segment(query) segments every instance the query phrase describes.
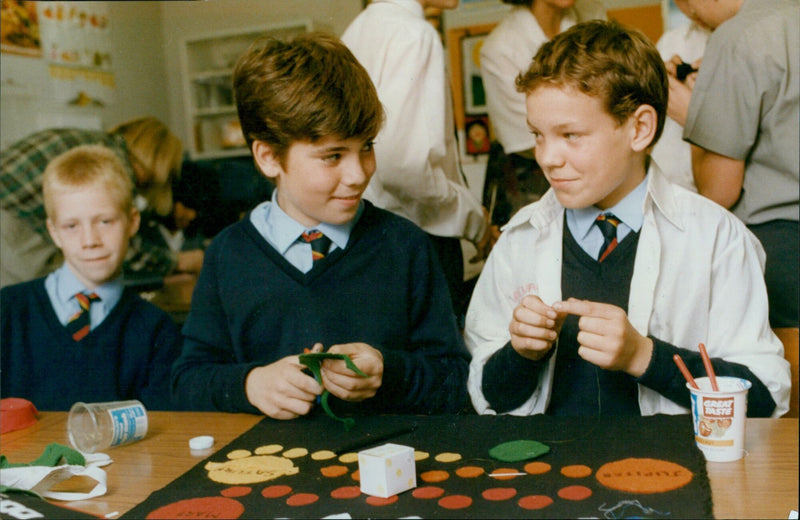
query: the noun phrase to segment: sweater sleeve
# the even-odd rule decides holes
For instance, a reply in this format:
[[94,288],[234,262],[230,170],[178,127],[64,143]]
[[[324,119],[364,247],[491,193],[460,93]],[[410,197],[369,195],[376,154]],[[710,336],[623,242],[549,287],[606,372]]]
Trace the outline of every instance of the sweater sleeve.
[[[686,385],[686,381],[673,359],[674,354],[680,355],[693,377],[702,377],[706,375],[705,369],[700,352],[677,347],[659,339],[651,337],[654,343],[653,355],[646,371],[638,380],[639,383],[656,391],[682,406],[690,408],[690,393]],[[736,377],[750,381],[752,385],[748,393],[747,417],[770,417],[775,408],[776,404],[770,392],[760,379],[746,366],[738,363],[726,361],[720,358],[711,358],[714,373],[718,376]]]
[[538,385],[540,372],[556,349],[552,349],[542,359],[534,361],[520,356],[508,342],[505,346],[495,352],[485,364],[482,379],[482,390],[492,409],[499,413],[504,413],[519,407],[528,400]]
[[382,384],[375,397],[365,404],[371,413],[417,413],[422,414],[455,413],[472,411],[466,387],[469,362],[469,356],[457,326],[445,278],[430,242],[425,235],[419,233],[419,241],[405,248],[409,256],[408,273],[409,292],[406,304],[408,309],[409,341],[405,348],[387,348],[377,345],[384,357],[384,370]]

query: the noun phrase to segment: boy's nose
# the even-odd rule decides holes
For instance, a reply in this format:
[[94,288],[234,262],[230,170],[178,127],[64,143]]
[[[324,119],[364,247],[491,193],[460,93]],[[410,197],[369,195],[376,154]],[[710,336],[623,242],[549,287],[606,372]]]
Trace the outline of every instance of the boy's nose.
[[537,161],[542,168],[559,166],[562,161],[561,155],[556,147],[551,145],[547,145],[538,142],[534,150],[535,156]]
[[82,235],[82,246],[86,248],[91,247],[95,247],[101,243],[100,234],[94,226],[91,225],[84,227]]
[[344,178],[346,183],[350,185],[360,185],[366,183],[374,170],[374,161],[364,160],[355,160],[350,162],[350,164],[347,168]]

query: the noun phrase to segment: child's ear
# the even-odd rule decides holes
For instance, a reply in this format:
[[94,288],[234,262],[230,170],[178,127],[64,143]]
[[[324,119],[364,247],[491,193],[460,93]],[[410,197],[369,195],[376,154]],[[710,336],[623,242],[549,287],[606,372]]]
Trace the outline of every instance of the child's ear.
[[61,244],[60,239],[56,231],[55,225],[51,219],[47,217],[46,222],[46,227],[51,238],[56,246],[61,250]]
[[140,226],[141,220],[141,215],[139,211],[136,207],[132,207],[130,211],[129,220],[129,238],[134,236],[138,231]]
[[255,161],[264,175],[273,179],[277,179],[282,171],[282,167],[279,160],[275,155],[271,146],[264,142],[259,140],[255,140],[252,145],[252,152]]
[[634,151],[638,152],[646,150],[652,143],[655,136],[658,122],[658,116],[656,111],[651,105],[640,105],[631,117],[633,125],[631,146]]

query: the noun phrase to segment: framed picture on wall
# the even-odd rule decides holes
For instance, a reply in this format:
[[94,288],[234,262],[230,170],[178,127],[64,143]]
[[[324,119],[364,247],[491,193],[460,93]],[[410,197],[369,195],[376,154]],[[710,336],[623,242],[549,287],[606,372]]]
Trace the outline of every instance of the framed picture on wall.
[[37,9],[37,2],[29,1],[3,0],[0,10],[0,17],[3,21],[0,25],[0,50],[4,53],[14,54],[38,58],[42,56],[39,23]]
[[455,122],[457,130],[465,130],[466,115],[478,116],[486,113],[486,99],[480,69],[480,48],[486,37],[496,24],[492,23],[453,28],[447,31],[447,43],[450,60]]
[[490,150],[491,138],[488,117],[485,113],[478,115],[469,115],[465,116],[465,134],[466,138],[465,149],[467,154],[474,155],[488,154]]

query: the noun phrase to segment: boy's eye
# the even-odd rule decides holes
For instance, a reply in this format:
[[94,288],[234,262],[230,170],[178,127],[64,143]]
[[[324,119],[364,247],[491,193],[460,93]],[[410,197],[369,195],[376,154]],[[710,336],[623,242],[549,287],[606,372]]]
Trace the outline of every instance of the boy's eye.
[[341,159],[342,155],[339,153],[333,153],[326,155],[322,158],[324,162],[331,164],[335,164],[336,163]]
[[577,133],[569,133],[569,132],[564,134],[564,138],[569,141],[573,141],[575,140],[579,137]]
[[362,152],[369,152],[373,151],[374,147],[374,141],[370,140],[365,143],[362,149]]

